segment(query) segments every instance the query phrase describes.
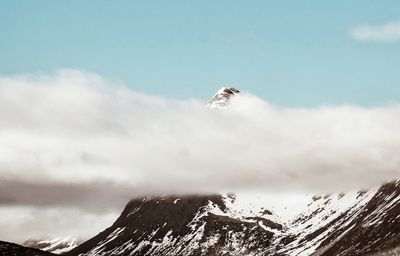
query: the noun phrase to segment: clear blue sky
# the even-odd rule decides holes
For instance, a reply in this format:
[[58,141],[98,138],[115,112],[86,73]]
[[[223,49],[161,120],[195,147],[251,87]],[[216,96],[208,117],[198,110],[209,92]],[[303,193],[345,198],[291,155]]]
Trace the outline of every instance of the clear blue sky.
[[180,98],[194,97],[206,100],[222,85],[231,85],[258,95],[276,104],[286,106],[312,106],[348,103],[369,106],[400,102],[400,42],[361,42],[353,39],[348,33],[352,27],[364,24],[377,25],[400,20],[400,1],[346,1],[231,1],[214,0],[190,1],[103,1],[67,0],[8,1],[0,1],[0,73],[4,75],[39,71],[50,72],[60,68],[80,68],[95,72],[106,77],[122,81],[136,90],[154,94]]

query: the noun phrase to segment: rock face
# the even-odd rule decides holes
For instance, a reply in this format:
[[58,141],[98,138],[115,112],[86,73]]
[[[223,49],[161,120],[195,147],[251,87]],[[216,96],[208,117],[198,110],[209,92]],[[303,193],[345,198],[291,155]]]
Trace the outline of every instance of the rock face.
[[396,181],[370,191],[328,195],[311,198],[304,211],[292,220],[283,221],[273,212],[264,208],[242,209],[235,204],[236,198],[232,195],[188,196],[150,197],[134,200],[128,203],[121,215],[112,226],[65,255],[240,255],[321,255],[325,256],[338,255],[398,255],[400,243],[400,181]]
[[45,252],[37,249],[29,248],[12,243],[11,243],[0,241],[0,256],[53,256],[55,255],[48,252]]

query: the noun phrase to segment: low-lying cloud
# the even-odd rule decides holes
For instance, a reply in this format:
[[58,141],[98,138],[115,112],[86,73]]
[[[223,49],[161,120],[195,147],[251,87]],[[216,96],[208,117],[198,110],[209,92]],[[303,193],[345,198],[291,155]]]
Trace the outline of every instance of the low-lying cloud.
[[213,192],[256,190],[271,193],[326,192],[368,188],[400,176],[400,105],[368,108],[347,105],[315,108],[283,108],[274,106],[251,94],[243,93],[234,97],[231,107],[224,110],[208,110],[204,102],[196,99],[182,100],[164,98],[140,93],[91,73],[74,70],[62,70],[52,75],[38,74],[32,75],[0,77],[0,227],[0,239],[22,242],[26,239],[69,235],[86,239],[100,231],[113,221],[130,198],[150,194]]
[[112,210],[99,212],[87,211],[78,208],[62,206],[40,207],[19,205],[11,207],[0,207],[0,240],[13,242],[22,244],[26,241],[32,239],[34,240],[39,239],[54,239],[58,237],[69,237],[84,241],[94,236],[108,227],[115,221],[122,210]]
[[[4,183],[22,184],[20,192],[10,193],[2,192],[3,200],[9,203],[23,201],[23,193],[37,191],[40,186],[55,190],[58,186],[87,187],[91,184],[112,184],[97,187],[117,193],[115,188],[131,189],[133,195],[167,193],[235,191],[241,189],[264,189],[268,191],[327,191],[370,187],[400,176],[400,107],[396,105],[372,108],[349,106],[324,107],[312,109],[304,108],[287,109],[274,106],[253,95],[244,93],[234,98],[231,108],[224,110],[208,110],[203,101],[169,99],[138,93],[120,84],[114,84],[94,74],[73,70],[63,70],[52,75],[39,75],[4,77],[0,78],[0,177]],[[67,194],[69,204],[74,193],[58,193],[61,200]]]
[[350,32],[351,36],[356,40],[364,42],[396,42],[400,41],[400,22],[392,21],[394,22],[390,22],[380,25],[363,25],[353,28]]

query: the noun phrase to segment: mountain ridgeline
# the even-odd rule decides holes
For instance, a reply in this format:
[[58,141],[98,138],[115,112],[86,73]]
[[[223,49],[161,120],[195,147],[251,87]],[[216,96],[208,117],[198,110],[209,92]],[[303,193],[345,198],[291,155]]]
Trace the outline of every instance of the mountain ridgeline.
[[[63,255],[67,256],[144,255],[188,256],[211,255],[260,255],[293,256],[304,255],[327,256],[369,256],[400,255],[400,179],[367,191],[342,193],[312,197],[302,212],[292,219],[285,220],[269,209],[260,206],[259,198],[255,197],[253,202],[239,203],[241,195],[219,195],[162,196],[134,199],[129,202],[117,220],[107,229]],[[7,243],[0,243],[0,255],[52,255],[52,254]]]
[[343,255],[353,256],[362,255],[399,255],[400,245],[400,180],[385,184],[380,188],[367,191],[342,194],[336,194],[314,197],[304,212],[288,222],[280,222],[279,217],[267,209],[240,210],[236,204],[236,195],[197,195],[181,197],[174,196],[158,197],[148,197],[130,201],[113,225],[96,236],[70,251],[66,255],[74,256],[105,255],[178,255],[186,256],[211,255],[316,255],[324,256]]

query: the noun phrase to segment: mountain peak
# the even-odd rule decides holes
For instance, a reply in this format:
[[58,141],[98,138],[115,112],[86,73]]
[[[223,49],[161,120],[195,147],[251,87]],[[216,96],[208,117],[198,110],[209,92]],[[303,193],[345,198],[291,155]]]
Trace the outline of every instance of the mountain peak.
[[219,90],[218,90],[216,94],[212,97],[208,103],[208,108],[213,109],[223,109],[229,106],[231,97],[241,92],[237,89],[233,87],[223,87]]
[[24,242],[23,245],[32,248],[38,249],[56,254],[61,254],[66,252],[74,248],[80,244],[81,242],[74,238],[70,237],[58,237],[58,238],[46,240],[34,239],[30,239]]

